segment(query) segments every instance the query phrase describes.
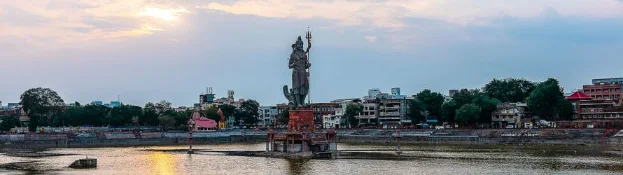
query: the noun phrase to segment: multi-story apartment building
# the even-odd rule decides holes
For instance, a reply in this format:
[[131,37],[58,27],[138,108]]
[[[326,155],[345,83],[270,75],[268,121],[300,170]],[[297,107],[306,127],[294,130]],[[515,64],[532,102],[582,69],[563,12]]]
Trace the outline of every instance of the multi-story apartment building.
[[408,101],[405,97],[401,99],[380,99],[379,102],[378,115],[378,121],[380,125],[384,128],[395,128],[405,123],[410,123],[410,121],[407,117],[408,107]]
[[526,103],[501,103],[497,105],[497,109],[491,114],[492,123],[490,125],[496,128],[508,128],[506,127],[515,128],[524,128],[529,126],[527,126],[531,121],[531,114],[529,111]]
[[[599,127],[603,128],[608,127],[623,128],[623,107],[617,104],[617,102],[611,99],[596,99],[586,94],[581,91],[576,91],[576,92],[565,98],[569,101],[574,105],[575,109],[574,117],[575,123],[571,122],[570,125],[573,125],[573,127],[587,127],[589,123],[593,127]],[[581,123],[576,122],[580,121]]]
[[583,92],[590,97],[595,100],[610,100],[618,102],[623,94],[622,88],[623,90],[623,78],[606,78],[602,79],[592,79],[592,85],[583,85]]
[[363,110],[361,114],[358,117],[360,125],[368,126],[373,125],[375,126],[378,125],[379,108],[379,104],[377,99],[366,99],[362,101]]
[[278,107],[276,106],[260,106],[258,109],[259,116],[258,117],[258,125],[261,126],[265,127],[268,126],[273,125],[276,120],[276,116],[279,114],[278,111]]
[[310,106],[314,112],[314,121],[316,126],[323,126],[322,122],[324,114],[325,115],[335,115],[336,113],[336,109],[340,109],[341,111],[341,107],[340,104],[332,103],[311,103]]

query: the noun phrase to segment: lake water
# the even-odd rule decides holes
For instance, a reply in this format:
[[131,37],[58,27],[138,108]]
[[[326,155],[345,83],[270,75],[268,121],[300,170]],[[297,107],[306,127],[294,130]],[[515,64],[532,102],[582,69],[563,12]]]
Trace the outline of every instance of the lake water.
[[[9,156],[4,154],[0,155],[0,163],[21,162],[31,162],[36,171],[0,170],[1,174],[31,174],[35,173],[54,174],[160,174],[164,175],[171,174],[324,174],[464,174],[623,174],[623,157],[603,153],[600,149],[587,146],[569,147],[562,147],[542,146],[529,148],[525,146],[440,146],[436,145],[408,146],[403,146],[403,157],[410,157],[405,159],[398,159],[392,150],[396,147],[389,145],[339,145],[339,149],[346,152],[357,153],[335,159],[321,160],[289,160],[273,158],[230,156],[217,151],[260,151],[265,148],[264,144],[220,144],[212,145],[193,146],[200,151],[193,155],[189,155],[184,152],[185,146],[117,148],[75,148],[47,150],[43,153],[76,154],[72,155],[48,157],[23,157]],[[66,167],[74,161],[87,156],[98,159],[98,168],[89,170],[74,170]]]

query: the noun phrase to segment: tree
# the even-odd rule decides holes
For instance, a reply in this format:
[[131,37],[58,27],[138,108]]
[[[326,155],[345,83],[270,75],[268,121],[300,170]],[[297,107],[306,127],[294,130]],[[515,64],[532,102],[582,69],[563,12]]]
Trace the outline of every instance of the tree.
[[452,96],[450,101],[446,102],[442,105],[442,113],[443,117],[442,118],[444,122],[453,123],[455,122],[456,114],[456,110],[460,108],[462,106],[473,102],[476,95],[480,94],[480,90],[476,89],[461,89],[460,91]]
[[218,108],[214,106],[210,106],[212,107],[208,107],[204,112],[204,115],[206,118],[214,120],[218,122],[220,120],[220,116],[218,114]]
[[29,128],[34,131],[38,125],[49,125],[51,122],[51,117],[53,113],[61,111],[58,107],[65,105],[63,99],[54,91],[48,88],[43,88],[39,87],[37,88],[32,88],[26,91],[21,95],[20,99],[24,110],[30,118]]
[[155,104],[155,108],[158,114],[161,114],[166,111],[172,109],[172,103],[171,103],[167,101],[163,100]]
[[90,104],[89,105],[85,105],[83,108],[83,113],[81,117],[80,116],[80,120],[79,124],[83,125],[98,126],[104,126],[109,124],[110,122],[109,117],[106,116],[108,115],[110,110],[107,106]]
[[82,118],[84,114],[84,109],[83,107],[79,107],[75,106],[69,108],[64,111],[63,112],[63,117],[64,125],[73,126],[79,126],[83,124],[82,122],[84,122]]
[[544,119],[550,120],[554,120],[557,113],[559,107],[563,107],[566,105],[559,105],[564,99],[563,90],[556,79],[550,78],[544,82],[538,84],[534,91],[532,91],[530,95],[526,100],[528,106],[533,113]]
[[425,104],[420,101],[421,100],[416,99],[409,101],[409,111],[407,115],[408,115],[411,120],[413,124],[417,124],[423,122],[425,122],[426,118],[425,114],[426,110]]
[[1,119],[0,126],[0,130],[3,131],[8,131],[12,128],[19,125],[19,121],[16,117],[10,116],[0,116],[0,121]]
[[142,113],[142,108],[138,106],[128,105],[120,105],[122,106],[112,108],[110,111],[110,124],[113,126],[127,126],[136,124],[132,121],[132,118],[136,117],[140,118],[143,112]]
[[456,114],[455,121],[456,121],[462,124],[471,124],[477,122],[480,115],[481,111],[480,107],[475,104],[466,104],[457,109]]
[[430,115],[436,118],[441,116],[442,114],[442,107],[444,100],[444,99],[443,95],[437,92],[433,92],[428,89],[426,89],[416,94],[416,99],[420,101],[424,106],[426,111],[428,111]]
[[258,109],[259,111],[259,104],[257,101],[253,100],[247,100],[243,102],[242,102],[239,110],[237,110],[236,117],[238,117],[242,120],[245,125],[256,125],[259,120],[258,118],[259,114]]
[[349,125],[349,127],[358,126],[359,124],[359,119],[356,118],[359,114],[363,112],[363,105],[359,103],[351,103],[346,106],[346,110],[344,116],[346,118]]
[[454,123],[455,122],[456,110],[461,106],[456,102],[457,101],[453,99],[449,101],[444,103],[442,106],[442,112],[443,114],[442,121],[450,123]]
[[487,94],[489,97],[498,99],[502,102],[512,102],[510,103],[519,102],[523,102],[530,94],[536,87],[535,83],[522,79],[507,78],[502,80],[494,79],[483,87],[483,92]]
[[143,109],[143,113],[142,117],[139,117],[141,123],[143,123],[143,125],[155,126],[159,125],[159,119],[158,121],[159,114],[154,103],[148,102],[150,103],[145,104],[145,106]]
[[166,130],[175,126],[176,122],[174,118],[168,115],[164,115],[164,114],[158,117],[158,118],[160,126],[164,129],[162,130]]
[[501,102],[495,98],[491,98],[486,95],[487,94],[481,93],[480,94],[474,95],[473,98],[472,103],[480,107],[481,111],[478,122],[483,123],[490,123],[491,121],[491,113],[495,111],[497,109],[497,105]]
[[575,111],[573,104],[567,100],[561,99],[558,104],[557,108],[557,112],[560,119],[567,120],[571,120],[573,119],[574,109]]

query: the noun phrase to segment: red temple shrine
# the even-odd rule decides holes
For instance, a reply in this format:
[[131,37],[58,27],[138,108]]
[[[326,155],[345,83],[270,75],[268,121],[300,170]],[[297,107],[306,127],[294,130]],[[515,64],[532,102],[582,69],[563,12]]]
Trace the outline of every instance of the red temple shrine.
[[290,110],[289,114],[288,130],[284,133],[276,133],[271,129],[268,134],[267,151],[293,153],[304,152],[311,153],[315,156],[330,156],[332,151],[336,149],[336,140],[335,138],[336,134],[333,129],[326,133],[316,133],[315,131],[313,110],[309,108],[300,108],[302,109]]

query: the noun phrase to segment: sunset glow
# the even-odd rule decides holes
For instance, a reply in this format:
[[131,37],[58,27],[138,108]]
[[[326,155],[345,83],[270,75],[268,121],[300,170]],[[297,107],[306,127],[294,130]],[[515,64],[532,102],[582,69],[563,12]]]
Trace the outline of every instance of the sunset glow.
[[167,21],[174,21],[178,19],[181,15],[183,13],[188,13],[189,11],[183,8],[173,9],[164,9],[147,7],[142,10],[142,11],[138,13],[138,16],[142,16],[151,17]]

